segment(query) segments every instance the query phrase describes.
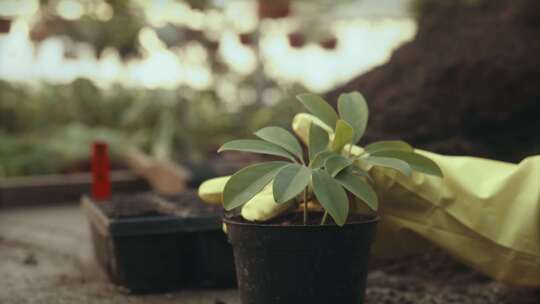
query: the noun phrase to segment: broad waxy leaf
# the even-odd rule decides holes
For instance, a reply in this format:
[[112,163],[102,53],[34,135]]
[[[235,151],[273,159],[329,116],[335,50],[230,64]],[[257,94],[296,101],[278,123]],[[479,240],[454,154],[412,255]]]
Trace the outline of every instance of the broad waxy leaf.
[[333,218],[337,225],[342,226],[345,224],[348,216],[349,208],[349,203],[347,195],[345,191],[340,184],[324,170],[318,169],[313,171],[312,180],[313,178],[313,188],[316,198],[323,207]]
[[331,128],[335,125],[338,118],[337,114],[333,108],[324,99],[317,95],[313,94],[301,94],[297,95],[297,99],[302,103],[307,110],[317,117]]
[[368,145],[364,148],[367,153],[372,154],[382,151],[392,150],[395,151],[404,151],[413,152],[413,147],[411,146],[407,143],[403,141],[395,140],[397,141],[381,141],[372,143]]
[[218,152],[227,151],[240,151],[279,156],[295,161],[294,157],[284,149],[277,145],[272,143],[261,140],[244,139],[242,140],[234,140],[226,143],[221,147],[219,148]]
[[311,162],[318,153],[327,149],[329,141],[329,134],[323,129],[317,125],[311,122],[309,132],[309,158]]
[[352,163],[350,160],[340,155],[334,155],[329,157],[328,157],[325,162],[325,168],[328,173],[333,177],[334,177],[340,172],[344,169],[351,165]]
[[365,181],[361,176],[355,174],[351,169],[347,168],[347,169],[341,171],[336,177],[337,181],[344,187],[354,195],[363,201],[373,210],[377,210],[378,206],[378,200],[376,192],[373,189],[370,184]]
[[269,162],[252,165],[244,168],[240,170],[230,177],[223,190],[223,205],[226,210],[231,210],[237,207],[241,206],[247,202],[263,189],[275,176],[281,168],[289,164],[286,162],[281,162]]
[[442,171],[436,163],[430,159],[422,155],[416,153],[403,151],[381,151],[373,154],[376,156],[379,157],[389,157],[398,159],[408,163],[413,170],[421,172],[427,174],[442,177],[443,175]]
[[302,192],[308,185],[311,179],[311,170],[303,165],[295,164],[290,164],[280,169],[273,181],[273,192],[274,200],[278,203],[283,203],[292,199]]
[[339,96],[338,101],[338,110],[340,117],[348,123],[352,127],[354,131],[354,135],[352,141],[353,144],[358,142],[360,138],[364,135],[366,128],[368,120],[368,107],[364,97],[358,92],[353,92],[349,93],[344,93]]
[[332,152],[341,153],[343,147],[347,144],[351,144],[352,142],[354,132],[352,128],[348,123],[343,120],[338,120],[336,124],[335,135],[331,147]]
[[317,154],[311,162],[310,164],[310,168],[316,169],[321,167],[324,166],[326,159],[332,156],[335,156],[340,155],[331,151],[322,151]]
[[303,159],[303,150],[295,136],[285,129],[280,127],[266,127],[261,129],[254,133],[258,137],[268,142],[272,143],[281,147],[295,156],[299,159]]
[[412,169],[410,165],[406,162],[402,160],[394,158],[374,156],[369,156],[365,158],[361,158],[360,160],[364,161],[372,165],[390,168],[394,169],[408,176],[412,175]]

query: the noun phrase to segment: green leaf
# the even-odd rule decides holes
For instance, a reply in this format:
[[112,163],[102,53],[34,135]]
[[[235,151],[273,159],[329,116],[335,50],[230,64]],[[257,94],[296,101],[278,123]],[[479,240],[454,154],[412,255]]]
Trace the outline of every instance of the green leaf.
[[313,94],[301,94],[296,97],[304,106],[310,112],[315,116],[319,118],[322,122],[326,124],[331,128],[335,125],[338,118],[337,114],[335,111],[324,99],[317,95]]
[[396,170],[408,176],[412,175],[412,169],[410,165],[406,162],[395,158],[382,157],[376,156],[370,156],[359,159],[369,164],[376,166],[391,168]]
[[421,172],[427,174],[442,177],[443,174],[440,168],[435,162],[428,158],[422,155],[416,153],[403,151],[381,151],[374,154],[374,155],[384,157],[388,157],[398,159],[408,163],[413,170]]
[[319,169],[313,171],[313,188],[316,198],[323,207],[333,218],[337,225],[342,226],[346,223],[349,210],[349,203],[347,195],[345,191],[339,183],[324,170]]
[[309,132],[309,141],[308,145],[309,151],[309,158],[311,162],[318,153],[323,151],[328,148],[329,138],[329,134],[323,129],[317,125],[311,122]]
[[366,170],[361,169],[356,166],[352,166],[346,169],[349,170],[350,170],[352,174],[359,176],[363,178],[365,178],[370,181],[373,181],[371,177],[368,172],[364,171]]
[[306,188],[310,181],[311,177],[311,170],[305,166],[297,164],[290,164],[280,169],[274,179],[273,186],[273,192],[274,200],[278,203],[283,203],[292,199],[302,192]]
[[352,164],[352,162],[348,159],[340,155],[335,155],[328,157],[325,162],[325,168],[328,173],[333,177],[335,177],[339,172]]
[[289,159],[293,161],[296,161],[292,155],[285,150],[279,146],[275,144],[261,140],[252,140],[249,139],[245,140],[234,140],[226,143],[221,147],[219,148],[218,152],[227,151],[239,151],[279,156]]
[[351,169],[347,169],[340,172],[336,177],[337,181],[344,187],[354,195],[363,201],[373,210],[377,210],[378,206],[378,200],[376,192],[373,189],[370,184],[365,181],[361,176],[357,175]]
[[261,129],[254,133],[258,137],[264,140],[279,146],[291,153],[299,159],[303,161],[303,150],[295,136],[288,131],[283,128],[279,127],[266,127]]
[[338,120],[336,124],[335,135],[332,143],[331,150],[336,153],[341,153],[343,147],[347,144],[352,144],[352,141],[354,132],[352,128],[348,123],[343,120]]
[[363,136],[366,129],[367,124],[368,120],[368,107],[364,97],[360,93],[355,91],[355,92],[341,94],[338,99],[338,111],[341,118],[351,125],[354,130],[354,135],[352,141],[353,143],[357,143],[359,139]]
[[310,164],[310,168],[312,168],[316,169],[322,167],[325,163],[325,162],[328,157],[340,155],[330,151],[322,151],[317,154],[311,162]]
[[382,151],[392,150],[397,151],[404,151],[413,152],[413,147],[411,146],[407,143],[403,141],[395,140],[397,141],[383,141],[375,142],[370,144],[365,147],[365,151],[370,154],[373,154]]
[[240,170],[230,177],[225,186],[223,192],[223,205],[226,210],[231,210],[240,206],[246,203],[258,193],[273,179],[280,169],[289,164],[286,162],[281,162],[269,162],[252,165],[244,168]]

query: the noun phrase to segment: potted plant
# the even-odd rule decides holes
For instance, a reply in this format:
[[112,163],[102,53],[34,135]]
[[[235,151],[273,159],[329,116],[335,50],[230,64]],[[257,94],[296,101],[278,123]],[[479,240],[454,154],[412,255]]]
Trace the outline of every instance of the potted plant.
[[[305,151],[294,135],[281,127],[266,127],[254,133],[259,139],[235,140],[224,144],[219,151],[233,150],[273,155],[287,160],[260,163],[243,168],[229,178],[223,189],[223,207],[230,211],[241,207],[260,193],[270,188],[276,204],[291,204],[278,216],[265,222],[249,221],[238,215],[224,218],[229,241],[233,246],[239,288],[243,304],[290,303],[327,303],[354,304],[363,303],[370,247],[375,235],[376,226],[379,219],[376,213],[378,200],[368,172],[371,167],[378,166],[394,169],[409,176],[413,170],[428,174],[442,176],[441,170],[433,161],[415,152],[411,146],[402,141],[383,141],[370,144],[363,149],[355,145],[363,135],[368,121],[368,108],[364,97],[359,92],[343,93],[338,100],[338,113],[322,98],[313,94],[303,94],[296,96],[315,118],[310,127]],[[363,204],[369,208],[359,208],[359,204]]]

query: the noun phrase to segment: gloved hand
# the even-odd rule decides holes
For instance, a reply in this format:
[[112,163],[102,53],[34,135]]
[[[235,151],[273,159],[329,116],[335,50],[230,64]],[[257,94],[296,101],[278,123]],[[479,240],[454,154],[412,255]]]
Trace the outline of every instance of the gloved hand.
[[[241,214],[244,219],[251,221],[265,221],[275,217],[294,207],[294,203],[293,201],[281,204],[277,204],[274,199],[272,189],[272,184],[270,183],[259,193],[250,200],[242,207]],[[225,176],[211,179],[204,182],[200,185],[198,192],[200,198],[207,203],[218,204],[222,204],[222,196],[223,190],[230,176]]]

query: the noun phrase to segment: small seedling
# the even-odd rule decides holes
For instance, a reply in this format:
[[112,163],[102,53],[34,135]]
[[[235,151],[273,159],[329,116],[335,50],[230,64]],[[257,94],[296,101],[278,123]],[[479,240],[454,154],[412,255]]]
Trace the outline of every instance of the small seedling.
[[332,217],[337,225],[342,226],[346,223],[349,212],[349,200],[347,192],[361,200],[371,209],[376,211],[378,206],[378,197],[372,186],[368,172],[364,169],[373,166],[390,168],[409,176],[415,171],[442,177],[442,172],[435,162],[426,157],[415,152],[410,145],[402,141],[382,141],[369,144],[362,149],[354,145],[363,137],[368,121],[368,107],[364,97],[358,92],[340,94],[338,101],[338,114],[322,97],[312,94],[301,94],[296,97],[315,118],[315,122],[311,123],[305,151],[294,135],[280,127],[266,127],[254,133],[258,139],[235,140],[225,143],[218,152],[232,150],[264,154],[282,157],[288,161],[271,161],[248,166],[238,171],[228,180],[223,193],[223,203],[226,211],[241,207],[271,183],[275,202],[281,204],[293,200],[303,205],[304,214],[303,219],[304,224],[308,225],[308,200],[314,197],[325,211],[321,224],[325,223],[328,213]]

